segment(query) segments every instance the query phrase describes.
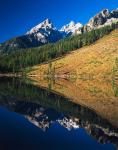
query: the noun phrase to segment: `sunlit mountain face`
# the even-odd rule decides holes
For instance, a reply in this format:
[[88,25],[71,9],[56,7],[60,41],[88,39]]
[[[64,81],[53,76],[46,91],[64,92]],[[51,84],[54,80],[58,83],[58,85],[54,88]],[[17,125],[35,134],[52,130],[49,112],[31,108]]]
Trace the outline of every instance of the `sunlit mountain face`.
[[56,125],[67,130],[69,132],[77,131],[83,129],[92,137],[98,141],[96,142],[103,144],[107,144],[111,143],[112,144],[116,147],[118,148],[118,132],[117,127],[116,127],[110,123],[104,117],[104,119],[99,115],[88,108],[74,103],[69,101],[68,99],[60,95],[54,93],[49,90],[43,89],[32,85],[29,81],[25,81],[18,79],[11,79],[3,78],[1,79],[0,80],[0,106],[5,108],[6,109],[11,112],[14,112],[21,115],[24,118],[30,123],[37,127],[43,132],[47,134]]

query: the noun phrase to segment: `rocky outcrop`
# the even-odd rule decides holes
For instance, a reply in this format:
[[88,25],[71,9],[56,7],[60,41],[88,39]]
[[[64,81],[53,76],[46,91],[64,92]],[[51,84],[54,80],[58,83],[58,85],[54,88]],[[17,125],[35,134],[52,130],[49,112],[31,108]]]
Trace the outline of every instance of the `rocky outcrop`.
[[89,21],[84,27],[84,31],[86,31],[84,32],[89,31],[93,29],[99,28],[104,26],[109,25],[113,23],[118,21],[118,9],[114,10],[110,12],[108,9],[105,9],[99,13],[89,20]]

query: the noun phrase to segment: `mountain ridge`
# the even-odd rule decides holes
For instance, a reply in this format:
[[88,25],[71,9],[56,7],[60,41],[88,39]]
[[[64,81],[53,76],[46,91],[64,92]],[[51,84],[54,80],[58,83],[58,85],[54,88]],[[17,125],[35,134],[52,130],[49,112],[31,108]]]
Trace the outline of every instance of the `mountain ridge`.
[[53,43],[69,36],[72,36],[77,34],[81,34],[85,32],[88,32],[94,29],[100,28],[107,25],[110,25],[115,22],[118,22],[118,8],[110,12],[108,9],[105,9],[100,12],[90,19],[88,23],[84,25],[83,26],[80,22],[76,23],[73,21],[72,20],[69,24],[65,25],[60,29],[58,29],[55,27],[50,19],[47,19],[32,28],[22,36],[19,36],[15,38],[13,38],[5,42],[0,45],[0,52],[10,52],[13,50],[28,48],[41,46],[48,43]]

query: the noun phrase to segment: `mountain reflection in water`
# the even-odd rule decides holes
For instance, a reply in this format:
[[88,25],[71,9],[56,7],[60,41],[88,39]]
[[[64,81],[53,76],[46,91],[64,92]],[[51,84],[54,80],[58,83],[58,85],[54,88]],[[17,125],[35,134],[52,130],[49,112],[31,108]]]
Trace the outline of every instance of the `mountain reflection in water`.
[[[60,95],[54,93],[49,90],[48,90],[34,86],[29,82],[24,81],[20,79],[13,78],[0,78],[0,105],[1,107],[6,109],[11,112],[14,112],[21,115],[22,116],[32,124],[41,129],[42,132],[46,133],[45,136],[47,138],[51,138],[51,134],[49,137],[49,133],[48,130],[52,129],[55,125],[59,126],[53,130],[52,135],[58,130],[61,131],[62,126],[65,130],[66,128],[68,132],[74,132],[78,130],[84,129],[90,136],[89,138],[93,137],[93,141],[96,139],[98,143],[101,143],[99,145],[105,144],[104,146],[106,146],[106,144],[111,144],[114,146],[112,148],[111,146],[104,148],[106,147],[101,147],[101,148],[96,144],[94,148],[95,149],[100,149],[98,150],[105,149],[110,150],[114,149],[114,147],[118,149],[118,131],[117,127],[111,124],[108,120],[104,119],[99,115],[94,112],[88,108],[80,105],[78,105],[72,102]],[[79,149],[73,144],[73,140],[78,140],[76,139],[72,139],[73,149]],[[88,135],[84,133],[84,138]],[[84,149],[93,149],[90,147],[86,148]],[[78,137],[78,138],[82,136],[81,133]],[[64,137],[64,133],[60,136]],[[60,148],[64,150],[64,146]],[[33,148],[33,150],[37,149],[39,148]],[[22,146],[22,150],[25,149]],[[0,135],[0,139],[2,138]],[[3,142],[7,142],[7,140]],[[54,144],[57,145],[57,143]]]

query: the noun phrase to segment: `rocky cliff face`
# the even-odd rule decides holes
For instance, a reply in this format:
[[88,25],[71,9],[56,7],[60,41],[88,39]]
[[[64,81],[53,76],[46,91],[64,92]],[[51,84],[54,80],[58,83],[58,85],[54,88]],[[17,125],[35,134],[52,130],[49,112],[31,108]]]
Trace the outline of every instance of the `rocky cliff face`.
[[89,21],[84,27],[85,33],[86,31],[90,31],[90,30],[102,27],[106,25],[109,25],[113,23],[118,21],[118,9],[114,10],[110,12],[108,9],[105,9],[99,13],[89,20]]

